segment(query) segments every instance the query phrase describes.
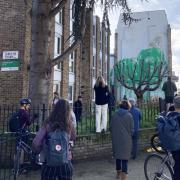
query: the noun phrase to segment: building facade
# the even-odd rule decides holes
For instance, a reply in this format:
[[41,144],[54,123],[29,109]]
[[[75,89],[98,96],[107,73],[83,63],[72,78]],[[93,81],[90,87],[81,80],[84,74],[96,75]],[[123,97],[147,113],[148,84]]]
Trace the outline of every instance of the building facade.
[[[20,98],[28,96],[29,83],[28,72],[29,68],[28,67],[30,57],[30,53],[31,43],[30,44],[31,36],[31,22],[29,10],[31,5],[30,4],[26,4],[21,0],[17,0],[15,4],[12,0],[8,1],[4,0],[0,0],[0,19],[1,23],[0,30],[0,61],[1,65],[0,78],[0,104],[13,104],[18,103]],[[2,70],[2,65],[6,66],[6,69]],[[16,67],[14,70],[12,66]]]
[[[125,59],[136,59],[140,53],[144,50],[151,48],[156,48],[160,50],[164,55],[166,60],[168,61],[169,75],[173,74],[172,73],[172,65],[171,42],[171,29],[169,24],[168,23],[166,14],[164,10],[157,10],[159,11],[155,11],[137,12],[132,14],[133,18],[140,19],[140,21],[132,23],[129,27],[129,25],[125,25],[122,20],[122,18],[120,15],[116,31],[116,48],[117,50],[115,54],[117,57],[117,61],[119,61]],[[132,90],[125,89],[124,87],[120,86],[118,86],[117,94],[117,98],[118,98],[122,99],[125,94],[129,96],[135,96]],[[160,89],[150,93],[152,94],[151,95],[159,97],[164,95]],[[147,94],[147,96],[150,96],[150,94]]]
[[[98,75],[103,75],[107,82],[109,54],[109,41],[110,35],[97,16],[93,16],[92,10],[87,10],[86,31],[83,43],[76,47],[72,53],[62,62],[55,66],[54,69],[53,76],[51,97],[55,91],[59,93],[60,97],[68,99],[71,104],[77,99],[78,95],[82,95],[84,103],[89,104],[94,100],[94,95],[93,86]],[[17,70],[5,71],[0,70],[0,78],[1,82],[0,89],[0,104],[17,104],[22,97],[28,97],[29,93],[29,67],[31,43],[31,19],[30,15],[31,5],[31,1],[27,4],[21,0],[17,0],[15,4],[13,0],[8,1],[2,0],[0,4],[1,13],[0,18],[2,24],[0,28],[0,54],[1,58],[0,60],[4,62],[10,60],[8,59],[3,59],[5,51],[11,51],[12,54],[15,50],[16,55],[15,59],[9,59],[12,61],[17,61],[18,65]],[[65,6],[56,15],[52,23],[52,38],[50,43],[51,45],[50,50],[54,57],[54,58],[62,54],[66,49],[70,47],[72,40],[70,36],[73,30],[73,22],[72,9],[73,1],[66,1]]]
[[100,22],[100,18],[97,16],[93,16],[93,13],[91,9],[87,9],[86,24],[86,28],[85,35],[82,46],[82,76],[81,94],[82,96],[85,104],[89,105],[95,101],[94,87],[96,80],[99,75],[102,75],[107,83],[108,79],[108,74],[110,54],[110,50],[109,46],[110,40],[110,34],[109,30],[105,27],[103,23]]

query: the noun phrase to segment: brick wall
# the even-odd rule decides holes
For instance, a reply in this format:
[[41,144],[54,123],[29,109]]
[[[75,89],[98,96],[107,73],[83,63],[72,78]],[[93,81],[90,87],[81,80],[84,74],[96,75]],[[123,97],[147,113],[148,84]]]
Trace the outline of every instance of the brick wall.
[[[62,27],[63,25],[62,40],[62,53],[68,48],[70,44],[69,45],[69,41],[67,41],[70,34],[70,10],[69,12],[70,6],[70,1],[66,1],[66,3],[63,9],[63,18],[62,23],[63,23]],[[61,97],[68,98],[68,91],[69,75],[69,58],[67,57],[62,63],[62,67],[61,71],[62,69],[61,91]]]
[[20,0],[11,0],[5,1],[7,0],[0,0],[0,10],[1,8],[0,19],[1,23],[0,30],[0,60],[2,60],[2,51],[19,51],[19,58],[21,63],[19,71],[3,72],[0,71],[0,83],[1,81],[0,90],[0,100],[1,104],[17,104],[21,97],[27,96],[28,92],[28,78],[27,65],[29,60],[30,40],[30,20],[28,10],[29,10],[27,6],[25,6],[24,1]]
[[[75,161],[89,159],[94,159],[106,157],[111,157],[112,155],[112,149],[111,136],[110,132],[105,134],[94,134],[83,136],[78,136],[76,140],[75,145],[73,149],[73,158]],[[4,139],[6,143],[3,143],[0,147],[0,153],[1,155],[0,160],[4,166],[9,166],[9,165],[12,161],[15,143],[14,145],[14,141],[11,136],[6,135],[6,137],[0,137]],[[148,148],[150,147],[150,139],[154,133],[154,129],[145,129],[140,131],[139,149],[140,151],[144,151]]]
[[96,77],[97,77],[102,74],[100,67],[100,55],[101,41],[100,43],[101,37],[101,33],[100,29],[101,31],[100,24],[100,18],[96,16]]
[[74,100],[77,100],[78,96],[81,95],[81,86],[82,76],[81,72],[83,68],[81,62],[82,62],[81,59],[81,46],[79,45],[75,50],[75,63],[74,61],[75,65],[75,73],[74,71],[75,75],[75,80],[74,95]]
[[92,81],[92,74],[91,70],[92,64],[92,34],[93,26],[92,28],[93,20],[92,11],[88,9],[87,8],[86,23],[86,28],[85,35],[83,40],[82,49],[82,75],[81,79],[82,85],[81,83],[82,91],[82,97],[84,106],[87,105],[87,106],[91,103],[91,99]]
[[[81,136],[77,137],[77,138],[74,149],[73,150],[73,154],[74,160],[92,159],[92,158],[96,159],[97,158],[108,156],[112,156],[112,146],[111,137],[110,133],[108,133],[104,135],[96,135],[96,134],[89,136]],[[153,130],[155,129],[145,129],[140,131],[139,149],[140,151],[144,151],[151,146],[150,144],[150,140],[155,131]]]

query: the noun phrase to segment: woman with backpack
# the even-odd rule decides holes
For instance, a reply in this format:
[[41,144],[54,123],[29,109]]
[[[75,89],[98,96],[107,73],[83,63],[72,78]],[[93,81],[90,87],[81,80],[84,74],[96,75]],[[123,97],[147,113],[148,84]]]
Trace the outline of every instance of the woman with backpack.
[[72,180],[73,169],[71,161],[72,156],[71,154],[69,142],[71,140],[75,140],[75,129],[73,126],[71,116],[71,109],[68,101],[64,100],[65,99],[60,99],[56,104],[52,112],[47,120],[37,134],[33,141],[33,146],[35,150],[38,154],[42,149],[45,155],[45,162],[44,162],[41,174],[41,180],[54,180],[58,177],[58,180]]

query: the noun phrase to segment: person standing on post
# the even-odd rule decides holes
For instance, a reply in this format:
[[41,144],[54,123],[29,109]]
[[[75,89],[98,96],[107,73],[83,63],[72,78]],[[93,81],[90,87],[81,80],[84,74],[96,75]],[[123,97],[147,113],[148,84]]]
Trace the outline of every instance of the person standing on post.
[[141,117],[141,112],[139,108],[135,107],[136,102],[135,99],[131,98],[130,100],[129,98],[129,101],[131,105],[130,112],[133,117],[134,125],[134,130],[132,138],[132,151],[131,153],[132,159],[136,159],[137,155],[138,147],[139,131],[140,126],[140,122],[142,115]]
[[74,102],[74,112],[76,117],[76,121],[79,122],[81,121],[82,111],[82,100],[81,96],[78,96],[78,100]]
[[169,107],[173,102],[175,93],[177,90],[176,84],[172,81],[170,76],[168,76],[168,78],[166,82],[164,82],[162,89],[164,91],[165,97],[166,110],[165,108],[166,112]]
[[[98,133],[102,132],[104,133],[106,131],[107,127],[107,112],[109,97],[109,89],[105,82],[104,78],[101,76],[99,76],[96,81],[95,86],[94,84],[95,97],[96,113],[96,132]],[[101,118],[102,116],[102,120],[101,122]]]

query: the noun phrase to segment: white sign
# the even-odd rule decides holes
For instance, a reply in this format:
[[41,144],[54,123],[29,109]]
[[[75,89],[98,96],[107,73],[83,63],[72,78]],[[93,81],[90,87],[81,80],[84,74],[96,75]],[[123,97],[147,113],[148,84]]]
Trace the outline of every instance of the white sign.
[[3,51],[3,59],[18,59],[19,52],[17,51]]
[[19,70],[19,67],[8,67],[4,68],[6,67],[1,67],[1,71],[15,71]]

